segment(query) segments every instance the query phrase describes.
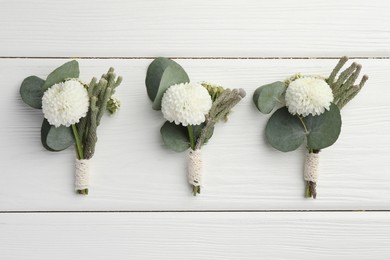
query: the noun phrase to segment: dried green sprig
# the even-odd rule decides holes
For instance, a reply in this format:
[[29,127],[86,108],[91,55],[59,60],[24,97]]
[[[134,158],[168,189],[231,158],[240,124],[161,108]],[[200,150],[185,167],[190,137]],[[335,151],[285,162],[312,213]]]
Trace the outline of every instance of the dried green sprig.
[[[221,92],[213,103],[211,109],[206,117],[205,126],[202,128],[201,133],[196,143],[195,149],[200,149],[205,143],[210,132],[214,127],[217,122],[225,119],[232,109],[241,99],[245,97],[246,93],[243,89],[235,89],[231,90],[229,89],[225,89]],[[200,186],[195,186],[194,184],[193,188],[193,192],[194,196],[200,193]]]
[[[352,63],[352,64],[339,74],[339,73],[342,68],[346,63],[348,61],[348,57],[342,56],[330,75],[326,80],[332,90],[334,98],[333,102],[337,105],[340,110],[358,94],[365,84],[368,79],[368,75],[364,75],[361,79],[359,84],[355,84],[355,82],[359,76],[359,75],[363,66],[355,62]],[[310,198],[311,197],[316,198],[316,182],[306,181],[306,189],[305,196]],[[319,153],[321,150],[315,150],[314,153]],[[337,73],[339,75],[337,78]]]
[[[83,158],[78,159],[90,159],[93,157],[97,140],[97,128],[99,125],[102,117],[104,113],[108,108],[110,100],[114,100],[112,96],[115,92],[116,87],[118,87],[122,81],[122,77],[116,77],[116,74],[114,72],[114,68],[110,68],[108,72],[102,75],[101,79],[97,83],[97,79],[94,77],[88,86],[88,92],[90,99],[90,108],[88,113],[86,117],[82,118],[77,125],[78,133],[82,144],[83,152]],[[81,194],[88,194],[88,189],[76,191]]]
[[231,90],[226,88],[219,97],[213,103],[211,108],[206,118],[205,125],[202,130],[201,134],[196,143],[196,149],[200,149],[205,142],[207,138],[209,132],[215,125],[219,121],[225,118],[226,116],[231,110],[241,99],[245,97],[246,93],[243,89],[235,89]]
[[348,61],[348,57],[344,56],[339,61],[335,67],[326,81],[332,89],[334,97],[334,103],[341,109],[358,94],[368,79],[368,75],[363,75],[363,76],[359,84],[354,84],[360,73],[362,67],[359,63],[354,62],[337,76],[341,69],[346,63]]

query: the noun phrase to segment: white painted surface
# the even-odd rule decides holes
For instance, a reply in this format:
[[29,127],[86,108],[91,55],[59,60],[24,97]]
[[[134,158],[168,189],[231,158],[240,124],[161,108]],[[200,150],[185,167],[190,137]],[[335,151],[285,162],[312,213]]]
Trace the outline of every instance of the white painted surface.
[[[73,192],[75,154],[73,147],[63,152],[55,153],[46,151],[40,144],[41,111],[28,108],[18,97],[19,86],[24,77],[33,74],[44,77],[55,67],[65,62],[64,60],[18,59],[4,59],[2,69],[6,75],[12,74],[4,80],[6,87],[0,99],[4,110],[14,111],[0,114],[0,120],[8,123],[0,131],[4,139],[3,165],[7,171],[0,190],[0,209],[5,210],[144,210],[245,209],[279,210],[288,209],[387,209],[390,202],[390,176],[386,170],[390,168],[390,161],[386,159],[390,153],[390,122],[388,118],[390,89],[387,84],[387,77],[390,66],[389,60],[357,60],[364,65],[363,71],[370,75],[370,80],[357,98],[348,105],[342,113],[344,123],[341,136],[337,143],[321,153],[321,171],[318,186],[318,199],[314,201],[304,199],[303,164],[305,153],[304,149],[288,153],[277,152],[264,141],[263,132],[268,117],[259,113],[253,104],[251,95],[259,85],[285,78],[297,71],[324,74],[332,69],[337,60],[179,60],[194,81],[206,80],[230,87],[243,87],[249,94],[234,110],[226,124],[217,125],[214,135],[203,151],[205,184],[201,197],[193,198],[186,177],[186,153],[177,154],[169,150],[163,145],[159,130],[164,121],[161,113],[151,109],[144,84],[145,71],[151,60],[80,60],[81,78],[87,81],[94,75],[103,73],[109,66],[114,66],[124,79],[117,94],[123,105],[119,113],[112,118],[106,117],[98,130],[98,142],[92,168],[90,196],[83,198]],[[16,182],[19,192],[14,193]]]
[[130,213],[42,214],[0,214],[0,252],[2,259],[13,260],[29,260],[56,259],[60,260],[77,259],[168,259],[172,260],[193,259],[227,259],[231,260],[254,259],[316,259],[320,260],[337,259],[389,259],[390,235],[389,213],[366,213],[360,212],[334,213],[200,213]]
[[[0,177],[0,259],[270,259],[388,259],[390,255],[389,231],[390,191],[389,157],[390,153],[389,85],[390,59],[382,59],[390,56],[390,2],[383,0],[371,1],[302,0],[244,1],[82,1],[17,1],[0,1],[0,72],[1,82],[0,109],[1,166]],[[328,74],[337,60],[328,58],[342,55],[377,58],[358,60],[370,78],[362,93],[344,109],[342,134],[336,144],[321,153],[321,174],[318,189],[319,197],[316,201],[303,199],[302,169],[304,150],[284,154],[269,147],[262,136],[267,117],[256,111],[251,100],[252,92],[260,85],[287,77],[295,72]],[[98,131],[99,140],[93,170],[91,193],[87,198],[73,194],[73,149],[58,153],[47,152],[41,146],[39,132],[42,116],[39,111],[28,108],[19,98],[18,90],[23,78],[35,74],[42,77],[67,60],[49,57],[115,57],[127,59],[80,59],[81,77],[87,81],[113,65],[125,80],[117,93],[124,106],[117,116],[105,119]],[[241,87],[247,89],[248,97],[236,107],[227,124],[218,126],[210,144],[205,147],[205,187],[200,197],[193,198],[186,182],[185,155],[168,151],[162,143],[158,130],[163,122],[161,114],[152,110],[145,92],[144,80],[146,69],[151,60],[136,58],[156,56],[185,57],[203,57],[203,59],[178,59],[194,81],[206,80],[229,87]],[[322,57],[326,59],[260,59],[265,57]],[[346,210],[379,210],[383,212],[341,212]],[[38,59],[8,59],[4,57],[45,57]],[[244,210],[270,210],[279,212],[248,212]],[[204,59],[204,57],[225,57],[225,59]],[[288,212],[288,210],[308,210],[300,212]],[[81,211],[99,211],[94,214]],[[102,211],[127,211],[109,213]]]
[[193,0],[140,0],[86,1],[72,0],[51,2],[46,0],[23,0],[5,1],[0,2],[0,29],[1,41],[0,56],[63,56],[67,57],[90,56],[130,56],[145,57],[162,56],[186,57],[190,56],[205,57],[225,56],[223,57],[306,56],[322,57],[347,55],[354,56],[390,56],[390,6],[387,0],[356,0],[352,1],[326,0],[313,1],[309,0],[292,1],[288,0],[275,0],[269,1],[247,0],[236,1],[232,0]]

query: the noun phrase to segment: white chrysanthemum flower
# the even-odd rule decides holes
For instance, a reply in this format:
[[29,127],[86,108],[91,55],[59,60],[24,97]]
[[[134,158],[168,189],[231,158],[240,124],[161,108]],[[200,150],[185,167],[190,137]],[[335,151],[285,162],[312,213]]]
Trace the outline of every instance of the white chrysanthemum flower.
[[314,115],[319,115],[330,109],[330,105],[334,98],[332,91],[330,87],[325,80],[318,77],[303,77],[295,80],[290,83],[286,91],[285,98],[287,107],[289,112],[294,115],[296,114],[304,116],[308,116],[310,114]]
[[202,85],[194,83],[181,83],[169,87],[163,96],[161,105],[164,118],[171,122],[175,122],[177,125],[181,123],[183,126],[192,125],[198,125],[205,121],[205,116],[209,111],[212,105],[212,101],[210,96],[207,90]]
[[42,98],[42,109],[45,117],[51,125],[58,127],[62,125],[69,127],[71,125],[79,122],[80,118],[85,117],[88,111],[89,107],[89,99],[88,92],[85,88],[77,79],[72,79],[67,81],[55,84],[46,90]]

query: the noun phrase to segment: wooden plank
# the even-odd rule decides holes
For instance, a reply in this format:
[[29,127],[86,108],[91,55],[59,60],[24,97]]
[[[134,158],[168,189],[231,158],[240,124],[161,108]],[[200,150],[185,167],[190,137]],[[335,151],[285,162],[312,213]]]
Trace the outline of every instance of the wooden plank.
[[126,56],[151,57],[160,55],[178,57],[206,57],[223,56],[236,57],[291,56],[298,57],[302,56],[321,57],[346,55],[355,56],[390,56],[390,5],[388,1],[374,0],[370,1],[362,0],[349,1],[327,0],[312,1],[308,0],[291,1],[287,0],[260,1],[254,0],[230,1],[222,0],[216,1],[202,0],[194,1],[158,0],[148,1],[138,0],[92,1],[64,0],[55,3],[45,0],[32,1],[19,0],[17,1],[2,1],[0,11],[0,29],[1,41],[0,56],[42,56],[46,57],[59,56],[65,57],[96,56],[121,57]]
[[221,210],[356,209],[390,209],[390,160],[390,135],[388,74],[390,70],[390,60],[378,59],[356,60],[364,65],[363,71],[371,77],[360,95],[343,110],[343,124],[342,133],[337,143],[321,153],[321,172],[318,187],[319,198],[315,201],[303,199],[304,184],[302,177],[304,150],[287,153],[278,152],[267,145],[263,137],[263,131],[268,117],[259,113],[252,103],[251,94],[260,85],[283,79],[297,72],[308,73],[328,73],[337,61],[332,59],[230,60],[207,59],[203,60],[178,60],[185,68],[193,81],[205,80],[229,87],[243,87],[248,93],[247,98],[235,108],[227,124],[218,125],[210,142],[203,150],[204,160],[205,187],[201,196],[194,198],[186,181],[186,153],[178,154],[168,151],[163,145],[159,131],[164,120],[160,112],[153,111],[145,90],[144,82],[146,69],[152,59],[80,59],[81,78],[87,81],[94,75],[99,75],[112,65],[125,78],[117,94],[123,105],[119,114],[111,118],[106,117],[98,130],[99,141],[94,159],[90,195],[86,198],[73,193],[74,152],[72,148],[60,153],[47,152],[40,144],[41,111],[28,108],[21,100],[18,93],[20,84],[25,77],[35,74],[44,78],[53,69],[66,61],[55,59],[1,59],[0,68],[2,75],[2,92],[0,96],[1,148],[0,210],[198,210]]
[[59,259],[187,259],[320,259],[387,259],[390,254],[390,213],[353,213],[348,213],[187,213],[112,213],[98,214],[88,213],[72,214],[68,213],[54,214],[0,214],[0,254],[2,259],[12,260],[21,259],[32,260]]

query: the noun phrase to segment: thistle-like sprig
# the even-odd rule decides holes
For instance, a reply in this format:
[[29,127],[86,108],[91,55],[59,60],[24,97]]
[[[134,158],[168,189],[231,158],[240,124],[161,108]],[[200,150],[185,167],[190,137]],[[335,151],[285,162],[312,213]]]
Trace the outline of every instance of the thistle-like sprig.
[[360,73],[362,67],[359,63],[354,62],[337,76],[341,69],[348,60],[349,57],[343,56],[335,67],[326,81],[332,89],[334,97],[334,103],[341,109],[358,94],[365,84],[368,79],[368,75],[363,75],[363,76],[359,84],[354,84]]
[[[358,94],[365,84],[368,79],[368,75],[364,75],[361,79],[359,84],[355,84],[355,83],[359,76],[362,66],[354,61],[348,68],[341,72],[340,71],[347,61],[348,61],[348,57],[342,56],[326,81],[331,88],[333,93],[334,98],[333,103],[335,103],[340,110]],[[305,197],[311,197],[316,198],[316,183],[310,181],[306,181]],[[318,153],[321,151],[319,150],[314,150],[310,152]],[[336,75],[340,72],[339,76]]]
[[[221,121],[226,119],[231,110],[241,99],[245,97],[246,93],[243,89],[235,89],[231,90],[229,89],[225,89],[221,92],[217,92],[221,89],[219,88],[214,88],[215,92],[213,93],[218,93],[218,98],[215,99],[209,112],[206,116],[205,126],[202,128],[201,133],[199,137],[196,142],[195,150],[200,149],[205,143],[210,132],[214,127],[217,122]],[[193,186],[193,195],[195,196],[200,193],[200,186]]]
[[[96,132],[102,117],[107,108],[109,101],[112,100],[112,96],[115,92],[116,87],[118,87],[122,81],[122,77],[116,77],[113,67],[105,74],[104,73],[99,81],[94,77],[88,86],[88,93],[90,100],[90,108],[86,117],[82,118],[77,125],[76,140],[76,153],[78,159],[89,159],[93,157],[97,140],[97,136]],[[88,194],[88,188],[83,190],[78,190],[78,193],[83,194]]]
[[245,97],[246,93],[243,89],[235,89],[231,90],[229,89],[225,89],[218,98],[214,101],[210,110],[206,118],[205,125],[202,130],[201,134],[197,140],[195,149],[200,149],[207,139],[208,134],[218,121],[224,120],[231,110],[241,99]]

